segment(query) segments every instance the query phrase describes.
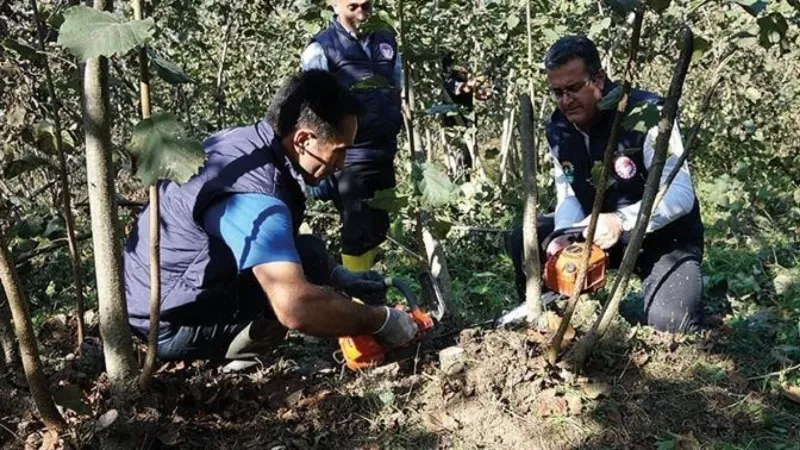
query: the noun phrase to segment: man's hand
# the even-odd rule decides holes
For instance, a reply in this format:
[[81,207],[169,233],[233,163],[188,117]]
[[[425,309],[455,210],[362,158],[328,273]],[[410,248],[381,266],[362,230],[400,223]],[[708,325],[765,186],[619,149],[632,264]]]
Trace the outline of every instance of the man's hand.
[[385,307],[387,314],[386,320],[380,329],[374,333],[381,343],[392,348],[400,347],[406,345],[416,337],[418,333],[418,327],[416,323],[406,312],[396,309]]
[[546,254],[548,257],[552,256],[561,250],[565,248],[571,244],[569,236],[559,236],[551,241],[548,245],[546,250]]
[[[607,250],[615,245],[619,240],[623,232],[622,225],[618,217],[613,213],[601,213],[598,217],[598,221],[594,237],[594,244],[605,250]],[[591,217],[590,215],[575,226],[588,226]],[[584,237],[587,237],[588,227],[583,233]]]
[[353,272],[338,264],[333,270],[331,274],[331,285],[342,290],[349,296],[356,298],[369,305],[384,305],[386,302],[386,297],[387,287],[385,283],[385,279],[382,275],[375,271]]

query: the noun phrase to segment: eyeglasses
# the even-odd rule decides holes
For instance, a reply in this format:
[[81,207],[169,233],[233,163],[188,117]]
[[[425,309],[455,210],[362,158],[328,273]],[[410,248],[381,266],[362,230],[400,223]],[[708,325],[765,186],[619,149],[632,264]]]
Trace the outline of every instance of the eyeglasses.
[[553,100],[557,102],[561,101],[567,95],[574,99],[577,93],[584,87],[592,83],[592,79],[587,79],[582,82],[576,83],[572,85],[568,86],[564,88],[550,88],[550,95]]

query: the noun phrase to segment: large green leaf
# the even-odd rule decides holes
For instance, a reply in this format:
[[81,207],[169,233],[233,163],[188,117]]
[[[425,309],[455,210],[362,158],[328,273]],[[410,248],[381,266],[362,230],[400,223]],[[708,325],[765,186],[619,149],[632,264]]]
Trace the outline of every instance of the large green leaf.
[[428,163],[424,163],[422,169],[422,177],[419,186],[423,201],[428,206],[433,207],[437,207],[449,204],[455,201],[459,192],[459,188],[450,180],[448,176],[439,170],[434,164]]
[[146,44],[152,37],[154,30],[154,21],[152,17],[144,20],[126,21],[110,13],[83,6],[74,6],[64,12],[64,21],[59,31],[58,43],[83,61],[93,57],[104,56],[122,55],[135,48]]
[[649,8],[657,13],[661,13],[667,9],[671,5],[671,0],[646,0],[646,3]]
[[152,48],[148,47],[147,49],[148,55],[156,71],[160,78],[168,83],[173,85],[189,83],[195,83],[194,79],[183,71],[183,69],[170,61],[153,50]]
[[134,127],[131,140],[128,149],[136,159],[137,175],[145,185],[153,185],[159,180],[165,179],[183,183],[196,173],[205,160],[205,154],[201,143],[187,135],[186,130],[173,114],[163,113],[141,121]]
[[8,179],[10,179],[39,168],[48,167],[52,166],[51,162],[48,159],[33,155],[27,155],[22,158],[9,162],[4,169],[4,176]]
[[616,12],[620,14],[627,14],[633,12],[637,8],[638,4],[638,0],[607,0],[606,3]]
[[647,102],[635,106],[626,116],[623,120],[622,125],[626,130],[635,131],[645,133],[658,123],[660,116],[660,108],[655,103]]
[[458,111],[459,109],[458,105],[452,104],[436,104],[424,110],[423,113],[426,115],[449,115]]
[[9,49],[13,51],[23,58],[34,61],[38,61],[42,59],[42,54],[38,53],[36,49],[24,43],[8,38],[0,39],[0,46]]
[[404,196],[398,196],[395,187],[387,189],[376,191],[373,198],[367,200],[368,205],[373,208],[385,210],[394,215],[400,212],[400,210],[409,204],[408,197]]
[[606,111],[615,109],[622,97],[623,91],[623,87],[619,85],[606,95],[602,98],[598,104],[598,109],[602,111]]

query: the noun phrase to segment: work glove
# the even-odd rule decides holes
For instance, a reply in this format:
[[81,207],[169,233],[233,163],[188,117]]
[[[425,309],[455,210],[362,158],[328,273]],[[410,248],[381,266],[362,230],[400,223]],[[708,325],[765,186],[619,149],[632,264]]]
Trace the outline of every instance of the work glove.
[[401,347],[412,341],[418,334],[418,326],[408,313],[400,310],[384,306],[387,312],[387,316],[381,328],[374,333],[374,334],[382,344],[392,348]]
[[340,289],[350,296],[358,299],[368,305],[379,306],[385,305],[386,299],[387,287],[385,283],[385,278],[377,272],[373,271],[354,272],[347,269],[341,265],[337,265],[332,271],[330,279],[333,287]]

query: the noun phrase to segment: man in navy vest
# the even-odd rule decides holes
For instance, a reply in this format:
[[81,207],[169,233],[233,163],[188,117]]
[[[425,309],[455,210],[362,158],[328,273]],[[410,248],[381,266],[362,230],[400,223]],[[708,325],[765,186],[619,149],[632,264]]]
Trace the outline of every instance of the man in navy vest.
[[335,15],[329,27],[316,35],[300,57],[304,71],[314,69],[330,71],[342,87],[352,92],[361,106],[358,130],[353,146],[348,149],[344,167],[311,192],[312,196],[324,200],[332,199],[340,213],[341,224],[342,260],[344,266],[352,270],[367,270],[372,266],[378,246],[385,240],[390,223],[388,211],[373,208],[366,203],[377,191],[395,187],[394,158],[397,148],[397,137],[402,125],[400,88],[402,84],[402,64],[394,34],[390,29],[364,33],[361,28],[372,15],[372,0],[333,0]]
[[[545,62],[551,93],[558,106],[547,127],[547,137],[554,164],[557,204],[554,216],[540,217],[538,225],[538,237],[543,240],[555,230],[588,224],[595,194],[590,175],[593,165],[602,161],[615,112],[598,110],[598,102],[617,86],[603,72],[596,46],[584,36],[567,36],[556,42],[548,52]],[[701,263],[703,251],[703,226],[688,166],[684,165],[653,213],[635,271],[643,280],[644,310],[637,316],[661,331],[682,331],[696,329],[703,321]],[[645,133],[623,129],[613,160],[612,183],[606,193],[594,240],[595,244],[608,251],[612,265],[618,265],[636,221],[649,168],[652,163],[657,126]],[[510,237],[509,248],[516,269],[517,283],[520,295],[524,296],[525,277],[522,266],[522,232],[517,229]],[[664,184],[684,149],[676,123],[670,139],[670,152],[661,180]],[[645,102],[662,103],[662,99],[650,92],[633,89],[628,101],[628,110]],[[542,258],[553,254],[570,243],[567,236],[553,240],[543,252]]]
[[[374,334],[388,347],[403,345],[414,337],[418,329],[408,315],[384,306],[372,306],[356,303],[321,285],[326,285],[375,305],[386,301],[382,277],[374,272],[353,272],[331,264],[321,239],[297,234],[304,215],[306,183],[315,184],[343,165],[346,148],[352,144],[357,128],[358,103],[325,71],[311,71],[288,79],[272,100],[266,119],[252,125],[222,131],[205,140],[206,161],[199,173],[182,186],[172,182],[160,182],[162,310],[157,355],[161,360],[190,359],[231,359],[230,370],[253,366],[258,348],[273,344],[290,329],[316,336],[336,336]],[[127,241],[124,256],[127,300],[131,327],[143,339],[149,330],[149,211],[146,207]]]

